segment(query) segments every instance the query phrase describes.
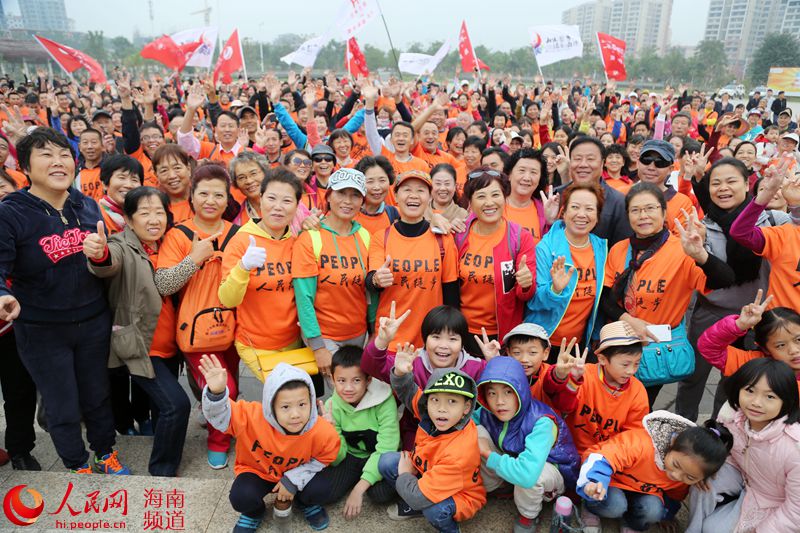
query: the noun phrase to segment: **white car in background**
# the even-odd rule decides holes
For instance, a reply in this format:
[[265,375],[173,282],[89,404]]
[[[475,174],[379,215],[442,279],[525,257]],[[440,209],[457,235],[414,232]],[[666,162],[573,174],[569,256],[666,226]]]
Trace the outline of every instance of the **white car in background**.
[[745,89],[743,85],[739,84],[729,84],[719,90],[718,93],[720,95],[726,93],[733,98],[743,98],[745,95]]

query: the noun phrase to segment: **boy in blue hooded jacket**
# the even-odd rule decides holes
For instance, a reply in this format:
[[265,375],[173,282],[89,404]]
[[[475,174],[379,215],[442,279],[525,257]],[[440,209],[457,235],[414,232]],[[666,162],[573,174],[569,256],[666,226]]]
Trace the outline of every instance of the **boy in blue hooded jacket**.
[[514,533],[535,532],[543,501],[550,501],[567,490],[574,490],[580,464],[580,459],[566,424],[549,406],[532,398],[523,366],[511,357],[498,357],[489,361],[478,382],[478,402],[482,408],[476,415],[479,419],[478,433],[481,458],[481,472],[487,492],[495,490],[505,482],[514,485],[514,500],[519,513],[514,525]]

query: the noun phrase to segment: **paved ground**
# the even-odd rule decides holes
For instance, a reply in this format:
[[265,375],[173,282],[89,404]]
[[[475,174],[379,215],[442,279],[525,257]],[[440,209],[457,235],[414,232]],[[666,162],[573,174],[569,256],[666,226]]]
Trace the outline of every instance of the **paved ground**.
[[[58,531],[73,530],[118,531],[177,531],[214,533],[230,531],[237,517],[231,508],[227,498],[233,475],[231,467],[216,472],[208,467],[205,458],[205,433],[192,417],[179,478],[156,478],[146,475],[151,443],[150,437],[117,437],[120,455],[136,475],[125,478],[114,478],[103,476],[82,476],[66,474],[47,434],[37,427],[37,445],[34,453],[46,471],[38,473],[12,471],[9,465],[0,468],[0,494],[5,496],[12,487],[24,484],[42,494],[44,509],[39,519],[31,526],[15,528],[7,518],[0,516],[0,531]],[[431,530],[422,519],[399,522],[389,522],[384,508],[366,503],[362,514],[358,519],[348,522],[342,516],[342,502],[328,509],[331,516],[330,532],[386,531],[415,533]],[[516,514],[511,501],[490,500],[485,509],[461,528],[466,533],[508,532]],[[258,399],[261,395],[261,384],[243,369],[241,387],[246,399]],[[657,408],[669,408],[674,401],[676,386],[667,386],[662,392],[657,403]],[[699,412],[711,412],[712,391],[707,390]],[[548,531],[551,506],[546,505],[539,531]],[[298,532],[311,531],[300,516],[293,519],[293,529]],[[122,490],[127,497],[127,515],[120,510]],[[22,503],[34,507],[32,496],[22,493]],[[609,522],[603,531],[618,532],[616,524]],[[267,520],[259,531],[272,531],[271,522]],[[716,374],[710,381],[709,389],[716,383]],[[685,518],[685,509],[679,516]]]

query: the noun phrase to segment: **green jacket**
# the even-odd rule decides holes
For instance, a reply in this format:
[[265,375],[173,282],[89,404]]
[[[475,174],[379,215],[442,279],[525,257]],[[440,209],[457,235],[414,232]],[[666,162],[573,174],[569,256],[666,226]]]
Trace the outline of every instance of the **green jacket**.
[[378,469],[378,461],[382,453],[397,451],[400,443],[400,436],[398,420],[398,409],[389,385],[376,379],[371,379],[364,396],[357,406],[353,406],[341,399],[335,392],[327,402],[326,408],[331,410],[335,428],[339,434],[341,443],[338,455],[333,465],[339,464],[349,454],[359,458],[368,458],[360,477],[373,485],[382,479]]

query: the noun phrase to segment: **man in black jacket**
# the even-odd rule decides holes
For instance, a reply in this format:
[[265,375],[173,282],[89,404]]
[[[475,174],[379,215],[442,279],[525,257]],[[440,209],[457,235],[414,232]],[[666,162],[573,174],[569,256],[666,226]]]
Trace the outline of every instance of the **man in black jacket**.
[[774,100],[770,109],[773,114],[773,119],[776,123],[779,115],[779,114],[787,108],[787,102],[784,91],[779,91],[776,99]]

